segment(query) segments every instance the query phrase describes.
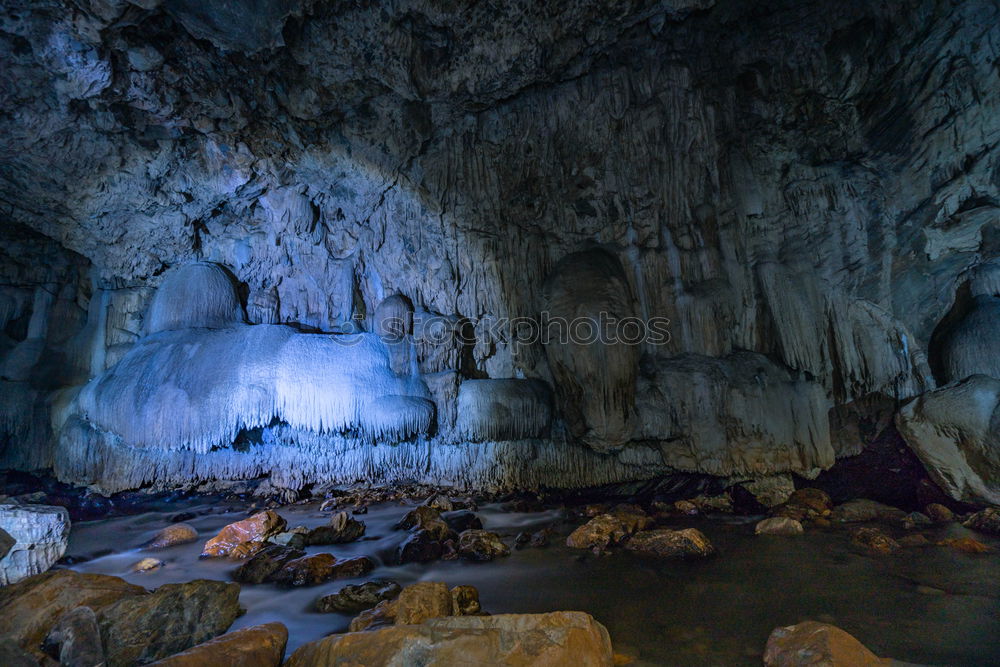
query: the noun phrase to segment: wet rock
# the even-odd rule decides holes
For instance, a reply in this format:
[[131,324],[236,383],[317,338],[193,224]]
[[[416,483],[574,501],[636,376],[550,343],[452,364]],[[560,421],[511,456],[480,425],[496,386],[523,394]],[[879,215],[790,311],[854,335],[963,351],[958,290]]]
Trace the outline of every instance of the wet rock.
[[449,528],[456,533],[461,533],[467,530],[477,530],[483,528],[483,524],[480,518],[472,512],[464,510],[441,516]]
[[311,530],[302,526],[299,526],[289,531],[279,533],[268,540],[273,544],[291,547],[295,549],[301,549],[305,547],[307,542],[307,536]]
[[329,524],[315,528],[309,532],[305,539],[307,545],[331,545],[351,542],[357,540],[365,534],[366,528],[365,524],[350,517],[347,512],[339,512],[331,517]]
[[771,513],[777,516],[785,516],[802,521],[830,516],[833,507],[833,503],[829,495],[821,489],[809,488],[795,490],[784,505],[777,508]]
[[429,506],[421,505],[408,512],[395,526],[396,529],[416,529],[427,532],[437,541],[442,541],[454,537],[454,532],[442,518],[438,510]]
[[843,523],[875,521],[901,521],[907,514],[901,510],[875,501],[865,499],[855,499],[835,507],[831,512],[830,520]]
[[685,515],[695,515],[699,513],[698,507],[692,502],[684,500],[674,502],[674,507],[675,511]]
[[896,552],[902,547],[897,541],[887,535],[879,529],[871,527],[862,527],[852,531],[851,535],[853,543],[864,548],[870,553],[877,555],[890,555]]
[[974,514],[965,521],[963,525],[969,528],[977,531],[994,535],[1000,535],[1000,509],[996,508],[986,508]]
[[198,538],[198,532],[191,526],[185,523],[175,523],[164,528],[157,533],[153,538],[142,546],[147,549],[161,549],[196,541]]
[[375,563],[367,557],[361,557],[344,560],[337,560],[332,554],[320,553],[293,559],[286,563],[269,579],[281,585],[297,587],[302,586],[310,586],[341,578],[350,578],[362,576],[374,569]]
[[[271,537],[283,532],[287,525],[286,520],[273,511],[269,510],[254,515],[244,520],[227,525],[214,537],[207,542],[200,557],[224,557],[233,555],[234,550],[243,545],[250,543],[261,543]],[[246,557],[253,554],[236,551]]]
[[504,557],[510,555],[510,550],[497,534],[483,530],[468,530],[459,535],[458,552],[463,559],[479,562],[491,561],[498,557]]
[[701,558],[710,556],[715,553],[715,549],[706,536],[696,529],[692,528],[679,530],[659,529],[637,533],[625,543],[625,548],[640,555],[662,558]]
[[357,613],[374,607],[383,600],[391,600],[397,597],[402,589],[398,583],[390,580],[375,580],[361,584],[346,586],[336,593],[319,598],[316,603],[316,611],[323,613]]
[[641,507],[633,504],[618,504],[607,513],[619,520],[629,533],[635,533],[647,529],[652,526],[654,522]]
[[964,537],[960,538],[951,538],[942,540],[937,543],[940,546],[946,546],[963,553],[976,554],[989,553],[994,550],[986,545],[970,537]]
[[153,571],[165,566],[164,562],[155,558],[145,558],[133,564],[130,568],[130,572],[136,573]]
[[949,508],[939,503],[930,503],[925,509],[925,514],[933,521],[939,523],[945,523],[955,521],[955,515]]
[[301,646],[289,659],[285,667],[311,667],[339,664],[378,665],[410,664],[418,654],[422,665],[497,665],[608,666],[613,665],[613,651],[607,630],[589,615],[581,612],[554,612],[547,614],[510,614],[491,616],[454,616],[430,619],[420,624],[398,625],[369,632],[335,635]]
[[97,615],[105,648],[108,667],[123,667],[150,662],[167,657],[206,641],[226,631],[240,613],[238,598],[240,589],[237,584],[205,580],[197,580],[183,584],[165,584],[148,595],[126,597],[102,609]]
[[23,505],[5,504],[0,506],[0,527],[15,541],[0,561],[0,585],[15,583],[27,577],[46,571],[62,557],[66,550],[70,528],[70,520],[67,510],[61,507],[41,505]]
[[429,498],[425,503],[425,505],[441,512],[450,512],[456,509],[454,502],[446,496],[441,494],[437,494]]
[[0,561],[4,558],[15,544],[16,540],[8,533],[4,529],[0,528]]
[[362,611],[358,616],[353,619],[349,625],[349,632],[359,632],[395,624],[396,600],[383,600],[377,604],[374,608]]
[[888,665],[890,661],[879,658],[848,633],[834,626],[812,621],[807,621],[796,625],[774,629],[768,639],[764,654],[764,664],[768,667],[817,667],[821,665],[829,667],[879,667]]
[[58,660],[62,667],[94,667],[104,664],[105,658],[100,632],[95,612],[90,607],[80,606],[62,615],[50,631],[44,641],[43,650],[52,657]]
[[912,530],[918,527],[927,526],[931,525],[934,522],[927,516],[919,512],[911,512],[903,517],[902,524],[905,529]]
[[450,616],[452,612],[454,603],[451,592],[443,582],[419,582],[403,588],[395,602],[395,621],[396,625],[417,624],[429,619]]
[[722,512],[727,513],[732,512],[733,508],[732,498],[728,494],[725,493],[712,496],[704,495],[700,495],[690,499],[689,502],[696,506],[702,513],[711,512]]
[[899,545],[904,548],[920,548],[934,545],[925,535],[918,533],[901,537],[898,541]]
[[147,596],[148,592],[144,588],[129,583],[118,577],[95,574],[83,574],[70,570],[55,570],[28,578],[16,584],[0,588],[0,636],[10,637],[23,647],[33,648],[40,645],[57,620],[68,611],[81,606],[88,606],[96,612],[125,597]]
[[265,546],[234,571],[233,577],[236,581],[245,583],[260,584],[266,580],[290,561],[304,556],[306,552],[293,547],[274,544]]
[[434,561],[441,557],[443,552],[442,543],[436,539],[429,531],[418,530],[409,537],[399,548],[397,554],[397,559],[400,564],[415,562],[421,563]]
[[228,666],[251,667],[277,667],[281,664],[288,638],[287,628],[281,623],[273,622],[242,629],[225,634],[174,655],[150,664],[156,667],[219,667]]
[[617,517],[611,514],[600,514],[572,532],[567,538],[566,543],[569,547],[583,549],[587,548],[596,549],[604,549],[621,541],[631,534],[627,526]]
[[237,545],[228,553],[228,557],[232,560],[245,560],[250,558],[255,555],[266,546],[269,542],[262,540],[251,540]]
[[451,588],[451,594],[453,603],[452,610],[452,615],[475,615],[480,613],[481,609],[478,590],[474,587],[469,585],[463,585]]
[[804,531],[802,524],[797,520],[787,517],[771,517],[758,522],[755,527],[755,534],[760,535],[773,535],[784,536],[801,535]]

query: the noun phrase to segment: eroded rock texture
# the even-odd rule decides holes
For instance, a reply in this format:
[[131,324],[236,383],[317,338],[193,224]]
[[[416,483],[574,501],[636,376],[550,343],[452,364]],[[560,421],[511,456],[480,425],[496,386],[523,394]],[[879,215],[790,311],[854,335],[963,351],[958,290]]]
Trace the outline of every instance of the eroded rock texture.
[[[995,3],[688,0],[488,4],[257,2],[246,12],[225,1],[5,2],[0,25],[0,135],[3,254],[0,268],[3,465],[54,469],[61,478],[105,490],[271,475],[271,488],[294,490],[313,482],[410,478],[482,488],[588,485],[647,478],[677,470],[751,479],[789,471],[811,476],[864,445],[831,437],[829,411],[875,397],[903,400],[976,373],[996,374],[991,336],[997,293],[988,266],[997,255],[1000,18]],[[601,314],[669,319],[670,340],[623,347],[562,345],[522,339],[496,324],[506,318],[538,318],[543,311],[591,319]],[[391,341],[380,324],[395,314],[403,324]],[[342,355],[332,349],[349,338],[362,342]]]

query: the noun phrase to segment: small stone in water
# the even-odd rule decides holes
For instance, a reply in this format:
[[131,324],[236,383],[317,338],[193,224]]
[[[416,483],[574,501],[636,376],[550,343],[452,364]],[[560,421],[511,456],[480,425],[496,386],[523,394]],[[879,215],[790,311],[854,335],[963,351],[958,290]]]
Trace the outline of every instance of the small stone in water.
[[801,535],[804,531],[802,524],[797,520],[787,517],[771,517],[758,522],[755,527],[755,534],[760,535],[769,535],[786,536]]
[[316,605],[317,611],[323,613],[357,613],[376,606],[381,601],[394,599],[399,595],[401,588],[399,584],[390,580],[375,580],[361,584],[346,586],[336,593],[318,598]]
[[491,561],[498,557],[508,556],[510,551],[497,534],[483,530],[468,530],[459,535],[458,554],[465,559],[480,562]]
[[134,573],[152,571],[164,566],[166,564],[162,561],[154,558],[144,558],[131,566],[130,571]]

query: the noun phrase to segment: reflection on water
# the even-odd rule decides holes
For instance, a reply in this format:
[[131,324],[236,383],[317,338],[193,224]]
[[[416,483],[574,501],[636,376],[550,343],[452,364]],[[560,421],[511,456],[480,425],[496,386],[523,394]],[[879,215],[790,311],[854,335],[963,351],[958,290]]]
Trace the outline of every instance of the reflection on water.
[[[491,563],[442,562],[399,566],[384,565],[406,534],[391,527],[407,511],[400,504],[384,503],[357,517],[367,523],[366,539],[352,544],[306,548],[309,553],[328,551],[339,557],[369,555],[384,564],[366,578],[389,577],[404,585],[422,580],[445,581],[448,585],[471,584],[479,588],[484,609],[493,613],[580,610],[589,612],[608,627],[617,652],[635,657],[640,665],[757,665],[770,630],[810,618],[834,624],[853,634],[877,654],[917,663],[959,665],[1000,664],[1000,555],[967,555],[942,547],[908,549],[893,557],[870,557],[853,551],[846,529],[814,530],[799,538],[754,537],[752,520],[729,517],[686,520],[707,534],[721,554],[712,560],[696,562],[643,560],[623,551],[600,557],[563,547],[564,538],[575,526],[560,509],[533,513],[504,513],[494,504],[478,510],[486,528],[502,534],[511,546],[515,534],[557,523],[549,548],[515,550],[510,557]],[[200,578],[227,580],[235,565],[227,560],[198,560],[202,543],[227,524],[247,516],[233,506],[188,504],[163,511],[75,524],[67,555],[88,559],[72,566],[79,571],[117,575],[148,588]],[[247,611],[232,629],[277,620],[286,623],[290,632],[289,648],[347,628],[349,616],[311,612],[314,599],[364,579],[338,581],[311,588],[284,589],[268,584],[243,586],[241,600]],[[151,573],[129,573],[130,565],[148,554],[137,548],[181,510],[198,515],[187,522],[199,530],[202,540],[155,553],[167,566]],[[330,517],[314,503],[280,508],[290,527],[321,525]],[[968,535],[999,549],[1000,542],[955,525],[922,531],[933,540]]]

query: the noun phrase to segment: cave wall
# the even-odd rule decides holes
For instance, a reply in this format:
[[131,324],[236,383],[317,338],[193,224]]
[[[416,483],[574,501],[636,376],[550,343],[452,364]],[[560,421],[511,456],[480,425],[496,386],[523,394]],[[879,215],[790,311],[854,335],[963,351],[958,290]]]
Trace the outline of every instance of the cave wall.
[[[196,478],[253,476],[292,467],[281,487],[296,488],[314,480],[410,477],[493,486],[584,485],[649,477],[676,469],[743,478],[791,471],[811,476],[864,445],[830,428],[828,411],[877,394],[900,402],[938,386],[927,363],[935,331],[974,271],[997,256],[998,10],[991,2],[759,2],[717,1],[525,3],[461,8],[441,3],[258,3],[258,11],[232,15],[226,3],[90,1],[69,5],[52,1],[5,4],[0,39],[7,66],[1,74],[3,163],[0,179],[5,225],[26,225],[66,249],[37,252],[78,256],[92,263],[92,284],[76,298],[104,342],[91,344],[87,378],[107,373],[143,339],[143,322],[157,286],[185,264],[210,261],[231,271],[247,322],[339,336],[376,331],[377,306],[398,293],[414,306],[414,322],[436,318],[475,333],[474,343],[415,344],[416,367],[440,422],[414,438],[373,447],[356,438],[280,426],[247,451],[162,448],[140,451],[72,406],[58,412],[46,445],[59,447],[61,476],[109,490]],[[568,256],[598,250],[615,258],[621,310],[670,320],[671,340],[589,360],[538,344],[520,345],[490,329],[501,318],[536,317],[552,303],[544,288]],[[551,428],[498,429],[531,437],[485,441],[475,435],[490,429],[456,424],[464,382],[515,378],[546,382],[555,397]],[[486,411],[536,403],[498,388],[496,401],[466,400]],[[7,456],[26,447],[8,428]],[[291,458],[268,462],[267,446]]]

